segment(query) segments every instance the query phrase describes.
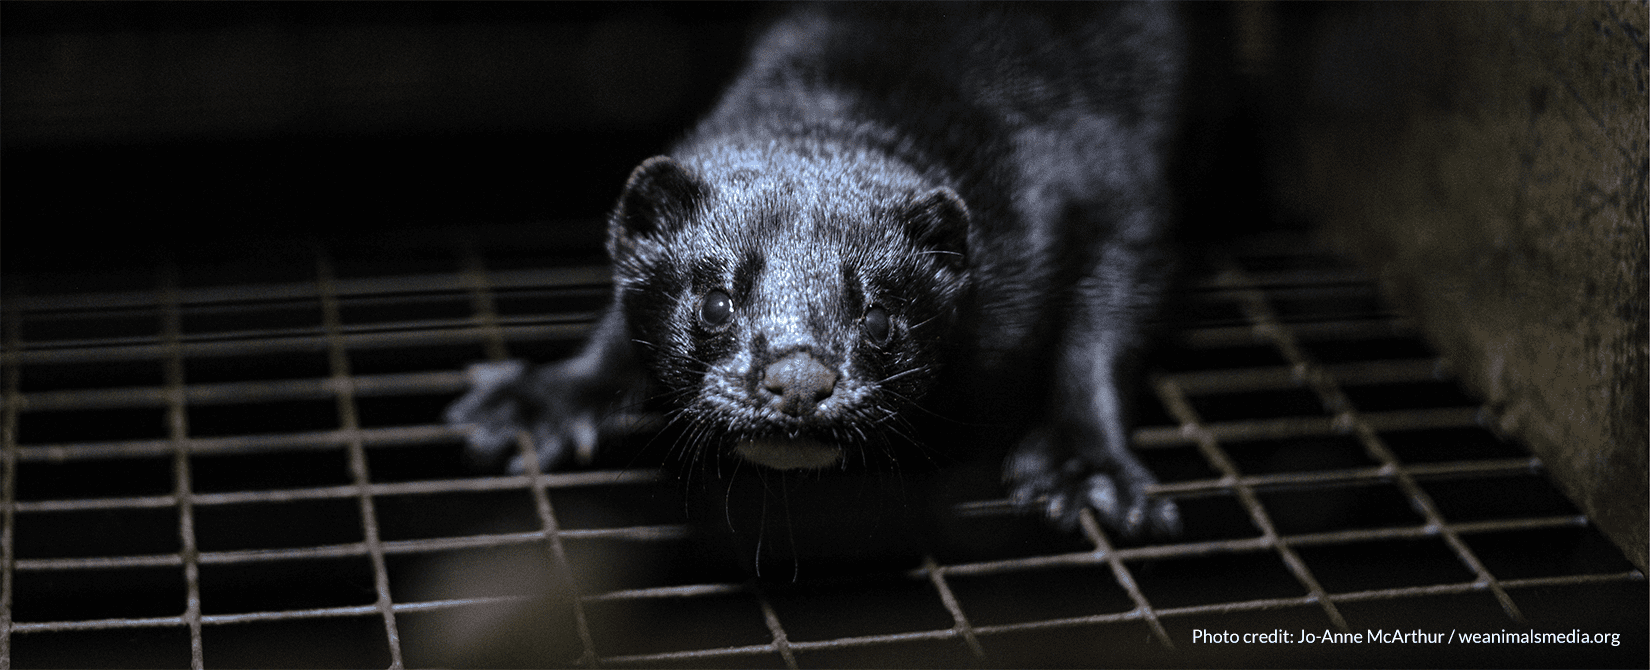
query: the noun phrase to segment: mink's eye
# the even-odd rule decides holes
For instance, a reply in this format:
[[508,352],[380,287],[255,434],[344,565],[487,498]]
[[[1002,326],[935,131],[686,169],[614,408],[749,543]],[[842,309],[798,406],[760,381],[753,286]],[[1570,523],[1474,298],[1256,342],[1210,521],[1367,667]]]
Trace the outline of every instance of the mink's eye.
[[866,336],[872,343],[880,346],[888,341],[890,330],[889,317],[885,309],[878,305],[873,305],[866,312],[861,321]]
[[731,297],[723,291],[718,290],[709,292],[704,298],[700,310],[700,320],[706,327],[714,329],[725,325],[731,320],[733,309]]

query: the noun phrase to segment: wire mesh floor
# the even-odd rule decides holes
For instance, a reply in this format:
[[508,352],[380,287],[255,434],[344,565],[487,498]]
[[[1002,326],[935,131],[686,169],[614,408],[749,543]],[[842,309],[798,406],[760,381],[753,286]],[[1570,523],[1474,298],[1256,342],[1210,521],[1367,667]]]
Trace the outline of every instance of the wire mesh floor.
[[[540,228],[479,228],[320,244],[269,241],[240,256],[170,263],[150,273],[8,278],[3,306],[3,533],[0,542],[0,653],[8,667],[757,666],[1640,666],[1647,660],[1645,580],[1546,479],[1540,461],[1483,427],[1494,422],[1404,321],[1384,307],[1368,278],[1288,234],[1246,239],[1192,286],[1153,362],[1136,447],[1182,508],[1187,533],[1170,543],[1120,542],[1086,518],[1078,534],[1059,533],[989,497],[957,507],[954,522],[981,543],[934,552],[907,570],[786,587],[754,581],[697,550],[670,477],[620,460],[569,471],[508,476],[466,468],[459,434],[438,422],[442,408],[463,389],[466,363],[517,356],[546,361],[569,354],[608,295],[595,224],[545,236]],[[1477,643],[1464,634],[1568,635]]]

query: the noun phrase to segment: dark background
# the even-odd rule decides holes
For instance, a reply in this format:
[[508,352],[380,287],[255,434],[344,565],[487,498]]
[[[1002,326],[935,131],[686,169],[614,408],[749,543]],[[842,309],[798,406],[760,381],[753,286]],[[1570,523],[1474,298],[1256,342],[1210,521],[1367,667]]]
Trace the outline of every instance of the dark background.
[[92,268],[148,267],[170,255],[182,262],[254,250],[262,237],[334,237],[392,229],[598,218],[611,204],[630,168],[661,151],[703,111],[737,68],[752,20],[762,8],[746,4],[546,3],[5,3],[0,8],[0,118],[4,272],[11,276]]
[[[95,271],[144,270],[171,259],[184,266],[259,255],[265,240],[336,239],[402,229],[531,222],[590,225],[611,207],[628,172],[645,158],[662,152],[709,108],[742,63],[744,50],[774,5],[743,3],[74,3],[9,1],[0,6],[0,165],[0,218],[9,223],[0,268],[10,277]],[[1227,239],[1257,221],[1277,221],[1268,201],[1254,72],[1243,72],[1242,17],[1219,3],[1189,5],[1197,63],[1192,104],[1197,180],[1186,204],[1189,239]],[[1312,10],[1277,12],[1291,22]]]

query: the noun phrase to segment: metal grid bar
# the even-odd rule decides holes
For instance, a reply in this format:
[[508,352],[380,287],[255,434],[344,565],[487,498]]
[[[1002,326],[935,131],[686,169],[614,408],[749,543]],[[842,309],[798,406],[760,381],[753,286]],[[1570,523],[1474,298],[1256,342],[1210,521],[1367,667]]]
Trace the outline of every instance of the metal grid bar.
[[[532,495],[535,511],[542,526],[542,541],[544,550],[549,553],[556,573],[556,578],[564,583],[572,584],[573,579],[563,539],[568,536],[561,528],[550,502],[546,487],[534,486],[529,489]],[[595,662],[596,656],[594,643],[583,604],[576,599],[572,602],[577,634],[583,646],[583,652],[579,659],[580,664],[588,666]],[[529,477],[537,479],[543,474],[534,444],[525,435],[518,441],[526,472]]]
[[[399,636],[382,545],[363,443],[357,436],[346,443],[350,473],[362,523],[363,545],[371,562],[376,599],[375,606],[383,620],[390,656],[390,669],[399,670],[403,665]],[[359,428],[349,356],[342,339],[342,324],[337,283],[331,263],[324,250],[317,250],[317,283],[323,323],[328,342],[328,363],[332,377],[340,426],[343,431],[353,431]]]
[[0,305],[0,313],[5,317],[0,325],[0,338],[3,338],[4,348],[0,353],[0,381],[4,404],[0,409],[0,504],[5,505],[0,511],[0,557],[0,670],[11,670],[11,641],[14,624],[12,610],[15,563],[14,543],[15,529],[16,472],[19,460],[18,455],[17,428],[21,403],[20,382],[20,366],[16,358],[22,342],[19,330],[21,321],[14,305],[7,301]]
[[765,624],[773,636],[772,649],[778,652],[784,661],[787,668],[795,670],[798,666],[788,635],[785,631],[777,613],[774,609],[769,599],[758,593],[758,599]]
[[164,374],[166,386],[166,420],[169,441],[173,444],[173,468],[180,549],[179,554],[183,567],[186,591],[186,604],[183,618],[189,629],[191,668],[201,670],[205,666],[202,639],[199,550],[196,539],[188,443],[189,437],[188,420],[182,392],[185,383],[183,357],[180,350],[182,331],[181,316],[177,293],[177,276],[169,271],[162,281],[162,341],[167,354],[164,361]]
[[925,556],[922,572],[926,575],[934,586],[946,608],[956,625],[954,629],[967,645],[971,654],[977,658],[981,658],[985,655],[972,626],[963,612],[957,598],[947,583],[944,570],[935,562],[932,556]]
[[[553,498],[573,491],[641,490],[662,480],[658,472],[633,470],[542,473],[530,457],[526,476],[423,476],[409,481],[380,481],[372,468],[376,459],[457,442],[447,427],[427,424],[363,425],[360,400],[456,394],[465,382],[456,369],[361,373],[351,363],[351,354],[415,346],[474,345],[487,358],[504,358],[520,343],[576,340],[593,314],[573,312],[509,316],[495,300],[506,289],[601,287],[606,271],[583,269],[524,272],[488,270],[481,241],[466,238],[457,248],[454,274],[368,279],[336,279],[324,251],[317,251],[317,280],[310,286],[182,288],[170,277],[157,290],[59,298],[8,295],[4,336],[4,533],[0,533],[2,654],[9,667],[16,636],[103,630],[188,630],[192,668],[212,661],[211,631],[234,625],[377,617],[390,666],[419,664],[405,655],[401,617],[524,602],[532,593],[408,599],[399,593],[391,558],[415,558],[444,552],[531,547],[543,552],[577,594],[570,604],[577,651],[568,660],[584,666],[772,659],[799,668],[808,654],[874,650],[909,644],[954,644],[962,655],[995,663],[992,644],[1019,634],[1139,624],[1161,648],[1178,647],[1166,622],[1314,607],[1339,631],[1352,630],[1342,606],[1474,593],[1489,593],[1513,622],[1523,615],[1513,595],[1524,590],[1603,584],[1643,584],[1643,575],[1630,568],[1510,579],[1494,573],[1467,540],[1500,533],[1591,527],[1581,514],[1553,513],[1489,519],[1450,519],[1430,496],[1426,486],[1540,471],[1540,461],[1527,455],[1407,462],[1387,446],[1383,431],[1470,427],[1483,423],[1478,406],[1362,409],[1347,396],[1344,386],[1436,381],[1442,369],[1432,358],[1319,363],[1303,343],[1410,335],[1408,324],[1386,315],[1348,314],[1317,321],[1281,318],[1270,301],[1353,295],[1368,288],[1360,277],[1339,269],[1255,271],[1232,264],[1198,288],[1204,297],[1239,306],[1240,320],[1201,323],[1176,330],[1172,339],[1192,348],[1215,349],[1261,345],[1283,356],[1278,366],[1158,371],[1153,386],[1174,425],[1143,425],[1134,436],[1144,455],[1194,448],[1213,475],[1167,481],[1157,491],[1188,501],[1234,497],[1259,535],[1118,547],[1090,517],[1082,525],[1088,548],[1010,557],[943,561],[932,555],[904,577],[926,589],[943,615],[934,628],[815,637],[798,633],[770,592],[760,584],[716,581],[595,588],[579,583],[567,542],[616,541],[639,547],[681,541],[692,531],[678,522],[569,527]],[[371,567],[372,603],[203,613],[200,566],[251,566],[365,558]],[[115,573],[151,568],[183,569],[185,608],[177,615],[15,621],[15,582],[57,574]],[[591,605],[706,602],[720,597],[750,603],[768,641],[641,651],[610,647],[589,618]],[[18,516],[174,510],[180,543],[177,551],[18,556]],[[1101,570],[1131,604],[1123,610],[1009,621],[982,620],[974,594],[957,591],[953,583],[1064,569]],[[361,540],[247,548],[201,548],[196,514],[276,504],[352,500],[361,519]],[[1300,551],[1365,543],[1440,539],[1471,576],[1468,580],[1339,590],[1326,587]],[[1274,554],[1304,594],[1242,598],[1213,603],[1156,602],[1134,572],[1154,562]],[[1268,492],[1381,484],[1396,486],[1421,516],[1415,523],[1286,532],[1272,522]],[[498,532],[447,532],[421,537],[384,538],[379,501],[513,492],[529,495],[534,528]],[[169,458],[172,490],[103,497],[19,496],[19,466],[94,462],[110,458]],[[333,452],[344,453],[345,480],[335,484],[198,491],[192,458]],[[250,403],[329,400],[334,404],[336,428],[193,436],[191,411]],[[59,441],[33,441],[17,429],[35,413],[156,408],[165,414],[165,436]],[[1312,438],[1350,434],[1371,463],[1285,472],[1248,472],[1233,457],[1232,446],[1261,439]],[[190,360],[292,352],[321,352],[327,362],[326,376],[294,379],[190,382],[185,372]],[[24,370],[67,363],[156,362],[164,370],[158,385],[31,389]],[[318,304],[321,317],[314,326],[190,333],[185,324],[191,309],[252,310],[284,300]],[[1285,391],[1306,388],[1329,412],[1205,420],[1194,404],[1208,394]],[[458,297],[470,304],[470,316],[350,323],[348,301],[386,296]],[[160,315],[155,335],[27,340],[30,319],[94,319],[111,313]],[[960,506],[960,518],[1015,518],[1006,500]]]

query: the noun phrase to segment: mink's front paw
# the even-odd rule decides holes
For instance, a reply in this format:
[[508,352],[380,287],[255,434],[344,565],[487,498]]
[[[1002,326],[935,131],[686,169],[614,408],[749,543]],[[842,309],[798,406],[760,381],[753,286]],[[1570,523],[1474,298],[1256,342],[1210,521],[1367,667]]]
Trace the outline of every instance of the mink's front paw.
[[1010,488],[1010,499],[1021,508],[1039,509],[1064,530],[1076,527],[1082,508],[1091,508],[1103,524],[1126,537],[1171,537],[1181,533],[1180,511],[1172,500],[1150,497],[1144,491],[1157,481],[1130,453],[1122,449],[1093,449],[1104,454],[1098,459],[1072,448],[1060,431],[1046,430],[1033,431],[1009,457],[1005,467],[1004,477]]
[[[595,450],[597,413],[572,401],[569,386],[556,365],[531,368],[521,360],[471,365],[468,372],[472,388],[448,408],[444,416],[449,424],[468,427],[466,453],[475,463],[493,465],[514,444],[522,430],[530,432],[540,468],[548,470],[561,462],[571,450],[587,461]],[[509,472],[518,473],[526,470],[520,453],[510,457]]]

